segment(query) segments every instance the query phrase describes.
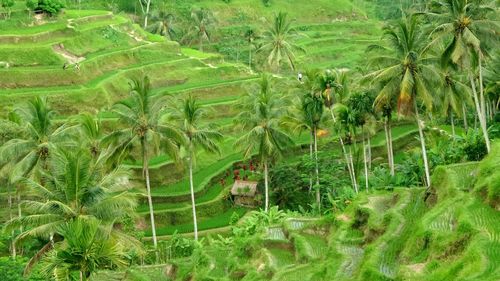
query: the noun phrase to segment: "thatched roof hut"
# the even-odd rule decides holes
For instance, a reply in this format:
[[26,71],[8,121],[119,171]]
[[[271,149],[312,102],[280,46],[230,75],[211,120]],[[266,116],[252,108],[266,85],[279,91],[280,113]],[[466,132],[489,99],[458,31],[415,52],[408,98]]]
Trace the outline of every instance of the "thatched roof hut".
[[252,181],[248,181],[236,180],[233,185],[233,186],[231,190],[231,194],[235,196],[252,197],[254,197],[256,193],[257,187],[257,182]]
[[234,198],[235,204],[240,205],[249,206],[253,206],[255,202],[254,199],[255,196],[257,191],[257,182],[252,181],[248,181],[236,180],[233,185],[231,189],[231,195],[235,197]]

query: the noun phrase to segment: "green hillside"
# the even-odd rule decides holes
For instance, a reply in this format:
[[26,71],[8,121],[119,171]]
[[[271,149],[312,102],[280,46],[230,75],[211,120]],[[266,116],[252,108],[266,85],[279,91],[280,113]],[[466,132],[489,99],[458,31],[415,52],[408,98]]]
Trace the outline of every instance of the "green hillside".
[[[498,196],[492,201],[475,190],[484,184],[476,179],[477,175],[489,173],[500,155],[500,147],[497,142],[494,153],[479,164],[474,162],[439,167],[433,175],[434,182],[431,189],[415,188],[398,188],[391,192],[376,192],[360,196],[344,211],[319,219],[298,216],[282,220],[269,227],[262,228],[255,241],[235,240],[221,245],[210,239],[204,249],[206,262],[197,266],[193,275],[191,262],[181,259],[174,259],[167,265],[131,269],[124,275],[119,275],[127,280],[185,280],[186,276],[202,276],[208,280],[233,280],[237,275],[239,280],[497,280],[499,276],[500,230],[496,221],[500,219],[498,211]],[[165,276],[166,268],[172,265],[178,269],[175,274]],[[498,186],[491,182],[485,186],[491,192],[498,192]],[[111,277],[103,272],[93,280],[104,280]],[[247,255],[239,253],[236,247],[246,247]],[[497,168],[490,176],[498,176]]]
[[499,201],[500,126],[498,1],[352,0],[0,0],[0,280],[78,280],[181,281],[406,280],[500,280]]

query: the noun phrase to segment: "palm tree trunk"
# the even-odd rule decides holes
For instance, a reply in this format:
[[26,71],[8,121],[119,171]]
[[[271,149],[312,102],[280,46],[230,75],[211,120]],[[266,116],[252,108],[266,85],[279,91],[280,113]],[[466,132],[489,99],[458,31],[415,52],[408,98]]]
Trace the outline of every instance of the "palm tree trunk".
[[[11,186],[9,183],[8,188],[8,196],[9,214],[9,219],[12,220],[13,218],[12,206],[13,204],[13,198],[11,192]],[[14,240],[15,239],[12,239],[11,246],[11,250],[12,258],[15,259],[16,257],[16,246]],[[14,237],[14,231],[11,232],[12,237]]]
[[482,74],[482,52],[479,52],[478,60],[479,74],[479,87],[480,95],[481,109],[483,116],[483,121],[486,125],[486,116],[487,118],[486,109],[486,103],[484,93],[483,81]]
[[150,182],[149,171],[149,164],[147,146],[144,136],[141,140],[142,151],[143,161],[143,171],[145,178],[146,182],[147,196],[149,208],[150,218],[151,223],[152,235],[154,247],[157,256],[158,258],[157,245],[157,241],[155,224],[153,204],[151,194]]
[[353,181],[354,188],[356,193],[360,192],[359,191],[357,182],[355,174],[355,171],[353,163],[353,159],[352,150],[351,146],[349,146],[349,162],[351,166]]
[[144,28],[147,28],[148,24],[148,17],[150,8],[151,0],[148,0],[146,6],[145,16],[144,23]]
[[[21,199],[21,195],[19,189],[17,191],[17,203],[18,213],[18,217],[21,218],[22,216]],[[22,231],[23,233],[23,229],[22,224],[19,229],[21,233]]]
[[452,131],[452,135],[454,139],[456,136],[454,121],[453,113],[450,114],[450,119]]
[[368,166],[369,170],[371,170],[372,164],[372,156],[371,141],[371,137],[372,136],[368,135]]
[[395,165],[394,156],[393,143],[392,132],[392,128],[389,120],[389,131],[388,129],[389,135],[389,141],[391,157],[391,168],[394,175],[395,172]]
[[319,171],[318,156],[317,137],[317,128],[314,128],[314,147],[315,161],[315,165],[316,185],[316,199],[318,206],[319,210],[320,208],[321,200],[320,196],[319,183]]
[[365,186],[367,191],[369,190],[368,173],[368,167],[367,148],[365,142],[365,137],[363,134],[363,152],[364,162],[365,180]]
[[198,229],[197,225],[196,208],[194,191],[193,174],[193,167],[192,154],[189,159],[189,172],[190,186],[191,196],[192,206],[193,218],[194,232],[195,240],[198,241]]
[[200,37],[199,48],[201,53],[202,51],[203,53],[203,39],[204,38]]
[[[309,149],[310,147],[310,158],[312,162],[314,158],[313,156],[313,152],[314,140],[313,132],[311,132],[310,137],[311,137],[310,144]],[[310,175],[310,180],[309,187],[309,191],[311,191],[313,186],[313,174],[311,170]]]
[[463,118],[464,124],[464,128],[466,132],[468,131],[467,116],[466,108],[465,104],[462,104]]
[[391,176],[394,176],[394,168],[392,158],[392,137],[390,132],[391,130],[389,121],[388,118],[388,116],[384,122],[384,128],[386,137],[387,155],[390,172]]
[[39,262],[41,258],[53,248],[53,244],[50,242],[49,242],[43,246],[29,261],[25,266],[23,274],[25,277],[28,276],[34,266]]
[[415,114],[419,131],[421,146],[422,150],[422,154],[424,162],[424,167],[427,187],[430,187],[431,185],[430,173],[429,168],[426,148],[424,135],[421,121],[419,116],[417,104],[416,99],[414,99]]
[[475,84],[474,79],[471,73],[469,73],[469,77],[473,93],[473,96],[476,108],[477,114],[481,128],[482,129],[488,153],[490,152],[490,143],[486,125],[486,120],[484,117],[484,112],[482,112],[480,102],[479,104],[479,99],[477,95],[477,92]]
[[265,212],[268,212],[269,206],[269,192],[268,175],[268,167],[267,158],[264,162],[264,173],[265,191]]
[[[348,168],[349,175],[351,179],[351,182],[354,189],[355,184],[355,180],[353,176],[353,171],[352,171],[348,156],[343,140],[341,135],[339,135],[339,141],[341,145],[342,150],[345,160],[346,164]],[[333,107],[330,111],[332,118],[334,123],[336,123],[336,119],[333,112]]]

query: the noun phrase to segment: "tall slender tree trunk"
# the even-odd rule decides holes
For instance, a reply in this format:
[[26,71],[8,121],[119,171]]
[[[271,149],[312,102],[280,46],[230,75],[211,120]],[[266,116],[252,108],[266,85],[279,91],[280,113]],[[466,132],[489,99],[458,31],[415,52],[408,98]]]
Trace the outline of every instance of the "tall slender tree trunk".
[[265,192],[265,212],[268,212],[269,208],[269,191],[268,174],[268,164],[267,160],[268,159],[264,160],[264,174]]
[[418,107],[417,104],[416,99],[414,99],[414,103],[416,119],[419,131],[421,145],[422,153],[424,164],[426,183],[427,187],[430,187],[431,185],[430,173],[429,168],[426,149],[424,133],[423,132],[423,128],[418,111]]
[[479,99],[477,93],[476,87],[472,73],[469,73],[469,77],[473,93],[473,96],[476,107],[477,112],[477,116],[482,130],[488,153],[490,152],[490,142],[487,130],[486,118],[484,116],[484,112],[482,111],[482,107],[480,104]]
[[153,203],[152,201],[150,184],[149,167],[149,160],[148,155],[147,144],[144,136],[141,140],[142,151],[143,157],[143,171],[145,178],[146,182],[147,196],[149,208],[150,218],[151,223],[152,235],[154,247],[156,254],[157,260],[158,258],[157,245],[157,240],[155,223]]
[[[21,218],[22,216],[21,200],[21,196],[19,188],[17,190],[17,204],[18,214],[18,218]],[[20,232],[23,232],[23,229],[22,224],[19,228]]]
[[354,167],[353,163],[353,159],[352,148],[350,144],[349,149],[349,162],[351,166],[353,181],[354,188],[356,193],[360,192],[359,191],[356,176]]
[[191,193],[192,209],[193,216],[194,234],[195,240],[198,241],[198,231],[197,220],[196,211],[195,196],[194,192],[193,173],[193,165],[192,154],[189,159],[189,171],[190,189]]
[[365,142],[365,137],[363,134],[363,151],[364,163],[365,181],[365,186],[367,191],[369,190],[368,173],[368,165],[367,148]]
[[[13,207],[13,197],[11,191],[11,186],[12,185],[8,184],[8,196],[9,214],[9,219],[12,220],[13,218],[12,205]],[[15,259],[16,257],[16,247],[14,239],[12,239],[11,246],[11,250],[12,258]],[[14,231],[11,232],[12,237],[14,237]]]
[[[341,135],[339,135],[339,141],[341,145],[342,150],[345,160],[346,164],[348,168],[349,175],[351,179],[351,182],[353,186],[354,189],[355,187],[355,179],[353,176],[353,172],[350,163],[346,148]],[[330,111],[332,118],[333,122],[336,123],[336,119],[333,112],[333,109],[330,109]]]
[[[310,147],[309,145],[310,151],[310,158],[312,162],[314,159],[313,153],[314,139],[313,132],[311,132],[310,137],[311,138],[310,143]],[[312,191],[313,185],[313,173],[311,169],[310,176],[309,191]]]
[[462,107],[463,116],[464,128],[467,133],[468,130],[467,115],[465,102],[464,104],[463,102]]
[[317,136],[317,128],[314,128],[314,148],[315,162],[315,166],[316,186],[316,199],[318,206],[319,210],[320,208],[321,200],[320,196],[319,183],[319,172],[318,155]]
[[371,141],[371,137],[372,136],[368,135],[368,166],[369,170],[371,170],[372,164],[372,156]]
[[487,118],[486,109],[486,103],[484,93],[483,81],[482,74],[482,53],[483,52],[479,51],[478,61],[479,75],[479,91],[480,97],[481,109],[483,116],[484,120],[483,121],[486,125],[486,116]]
[[148,19],[150,8],[151,0],[147,0],[145,14],[144,24],[144,28],[147,28],[148,26]]
[[454,119],[453,113],[450,114],[450,119],[452,131],[452,135],[454,139],[456,136],[455,128]]
[[393,156],[392,147],[392,138],[390,122],[388,116],[384,122],[384,126],[386,137],[387,155],[390,172],[391,176],[394,176],[395,173],[394,168]]

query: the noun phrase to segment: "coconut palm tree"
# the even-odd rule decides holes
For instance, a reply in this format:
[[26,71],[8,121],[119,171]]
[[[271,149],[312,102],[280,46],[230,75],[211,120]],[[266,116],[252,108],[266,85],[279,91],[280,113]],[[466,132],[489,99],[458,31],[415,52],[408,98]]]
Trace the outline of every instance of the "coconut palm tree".
[[188,40],[194,40],[192,39],[198,40],[199,44],[199,50],[203,52],[203,41],[210,42],[211,38],[211,29],[215,23],[215,19],[212,13],[209,10],[201,8],[203,9],[196,9],[191,12],[191,27],[186,35]]
[[175,17],[173,14],[166,11],[162,9],[156,12],[151,16],[151,21],[155,23],[151,25],[146,29],[154,34],[158,34],[163,36],[170,40],[174,40],[177,32],[174,25]]
[[[341,104],[346,102],[349,95],[349,82],[348,76],[345,70],[328,70],[318,77],[325,107],[329,109],[334,125],[334,131],[338,128],[337,120],[334,113],[334,106],[337,104]],[[351,180],[353,188],[357,191],[357,183],[351,155],[347,151],[342,135],[339,133],[339,140]]]
[[157,151],[162,150],[177,160],[178,158],[179,144],[183,143],[183,136],[175,127],[161,121],[161,118],[167,105],[165,97],[152,96],[150,80],[145,76],[141,79],[134,79],[130,84],[131,89],[130,94],[130,98],[117,103],[112,107],[112,111],[119,116],[119,121],[122,125],[122,129],[113,132],[104,139],[104,143],[109,144],[113,147],[113,154],[118,155],[117,158],[122,159],[130,148],[134,146],[139,146],[142,159],[143,169],[143,176],[145,180],[150,216],[154,247],[157,248],[157,243],[153,205],[151,194],[149,171],[149,161],[151,156]]
[[193,96],[189,95],[188,97],[180,101],[179,105],[175,109],[175,113],[172,117],[179,122],[180,128],[186,139],[186,146],[191,194],[193,217],[194,232],[195,240],[198,240],[198,232],[196,214],[196,209],[193,176],[193,168],[196,162],[196,152],[198,148],[200,148],[209,153],[220,153],[220,149],[216,141],[222,140],[222,134],[212,128],[204,127],[199,124],[205,115],[205,111],[203,107],[197,103],[197,101]]
[[[471,85],[474,101],[488,151],[490,151],[490,143],[487,130],[485,99],[483,86],[482,63],[484,59],[485,53],[491,45],[498,42],[498,33],[499,27],[498,22],[491,19],[488,15],[496,13],[494,1],[489,5],[483,1],[455,0],[441,0],[432,2],[433,9],[427,13],[431,20],[438,23],[438,26],[432,31],[431,35],[434,39],[431,45],[436,41],[443,40],[448,44],[442,56],[442,64],[454,63],[458,65],[463,69],[468,69],[468,74]],[[479,81],[479,98],[478,96],[475,75],[473,72],[473,67],[477,62]]]
[[[25,230],[16,239],[17,243],[29,237],[45,239],[50,241],[30,260],[26,268],[26,273],[48,251],[52,249],[54,242],[64,238],[59,228],[69,221],[78,218],[94,218],[100,220],[102,225],[111,226],[116,222],[127,215],[133,214],[137,203],[135,194],[131,193],[128,183],[128,172],[122,169],[109,170],[105,168],[105,157],[100,157],[95,161],[87,150],[69,149],[58,148],[52,151],[51,155],[47,162],[46,172],[42,172],[43,181],[39,182],[30,178],[24,178],[23,182],[27,188],[28,199],[23,201],[22,205],[26,213],[24,216],[12,219],[6,224],[8,230],[23,226]],[[113,235],[124,239],[132,241],[117,230]]]
[[268,75],[263,74],[259,84],[259,90],[248,92],[240,101],[242,112],[238,115],[236,119],[244,133],[236,142],[234,146],[243,148],[245,157],[250,157],[253,153],[257,153],[257,156],[263,166],[264,172],[265,194],[265,211],[267,212],[269,208],[269,183],[268,168],[270,163],[278,157],[282,155],[284,148],[293,144],[292,139],[284,132],[280,126],[280,122],[283,112],[283,99],[273,90],[271,86],[273,82]]
[[450,122],[452,127],[452,134],[454,138],[456,136],[455,129],[454,115],[460,116],[464,113],[463,108],[467,106],[470,102],[471,92],[470,88],[463,84],[457,76],[450,70],[444,69],[442,72],[442,78],[443,80],[441,84],[443,88],[443,91],[441,91],[440,101],[440,105],[441,113],[445,116],[450,118]]
[[250,28],[249,28],[245,31],[244,35],[245,39],[248,44],[249,54],[249,68],[251,68],[252,64],[252,49],[256,48],[255,47],[255,40],[259,38],[254,29]]
[[[283,119],[283,125],[289,128],[294,132],[299,133],[303,131],[309,131],[311,136],[310,149],[310,155],[315,164],[316,192],[316,199],[318,206],[320,206],[321,200],[319,185],[319,172],[318,153],[317,136],[323,114],[323,102],[320,91],[312,85],[317,78],[315,71],[307,71],[304,77],[304,83],[299,86],[300,93],[297,101],[295,101],[294,106],[290,107],[287,115]],[[310,183],[312,186],[312,178]]]
[[423,132],[424,126],[419,114],[418,101],[422,101],[427,109],[431,110],[433,98],[430,92],[430,85],[435,85],[439,83],[439,75],[431,64],[435,60],[426,53],[428,43],[415,16],[410,16],[399,21],[397,25],[393,27],[389,26],[384,29],[383,41],[386,45],[374,45],[369,48],[377,52],[371,62],[380,68],[365,76],[373,82],[373,84],[378,85],[381,89],[375,101],[376,106],[381,107],[391,103],[392,100],[397,99],[398,111],[401,114],[406,114],[413,111],[418,125],[427,186],[430,186],[430,174],[424,136]]
[[[333,109],[334,114],[336,117],[336,124],[340,129],[340,138],[342,138],[344,132],[346,139],[345,143],[349,144],[349,149],[347,153],[349,161],[348,162],[352,169],[351,174],[354,190],[357,194],[359,191],[356,175],[356,170],[354,166],[353,154],[352,149],[352,145],[355,144],[356,126],[356,112],[351,108],[347,105],[337,103]],[[356,151],[356,147],[354,150]]]
[[347,103],[348,107],[353,111],[354,119],[354,125],[357,127],[361,127],[362,131],[363,145],[364,171],[365,175],[365,185],[367,191],[369,188],[368,178],[369,170],[369,155],[368,151],[370,150],[370,135],[375,133],[375,120],[373,106],[374,99],[372,94],[368,91],[361,92],[355,93],[349,96]]
[[54,149],[56,143],[62,144],[64,140],[67,140],[66,129],[66,125],[58,126],[53,123],[54,112],[49,106],[45,98],[38,97],[16,108],[13,116],[21,126],[24,132],[19,137],[9,140],[0,147],[0,164],[12,161],[16,163],[13,168],[10,174],[10,178],[11,182],[15,182],[21,178],[31,174],[38,169],[43,169],[52,149]]
[[261,38],[262,44],[258,50],[258,52],[263,52],[267,57],[267,63],[272,69],[279,70],[283,62],[286,62],[292,70],[295,70],[295,52],[299,51],[304,52],[305,50],[301,47],[293,43],[294,39],[299,35],[292,26],[292,22],[287,19],[287,14],[280,11],[274,18],[273,24],[268,27],[268,30],[263,33]]
[[87,280],[95,273],[99,270],[110,269],[114,270],[124,268],[128,265],[128,250],[131,245],[125,245],[113,235],[114,230],[111,225],[104,227],[101,226],[101,221],[94,218],[86,218],[78,217],[62,224],[57,227],[57,233],[64,237],[64,240],[54,243],[53,249],[44,259],[44,264],[41,271],[47,278],[55,278],[55,280],[78,280],[82,281]]

